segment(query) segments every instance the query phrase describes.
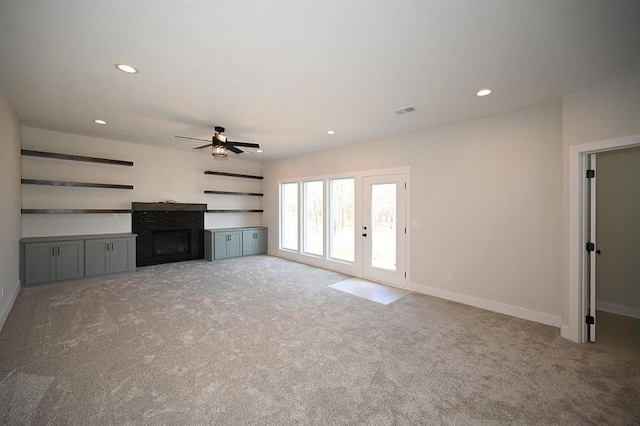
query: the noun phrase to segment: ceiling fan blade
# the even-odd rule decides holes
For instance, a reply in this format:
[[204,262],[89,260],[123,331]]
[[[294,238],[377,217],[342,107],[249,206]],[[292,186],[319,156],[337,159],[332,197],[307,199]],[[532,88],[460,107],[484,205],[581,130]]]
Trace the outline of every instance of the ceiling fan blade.
[[192,149],[200,149],[208,147],[214,145],[211,143],[204,145],[194,148]]
[[260,145],[256,143],[243,142],[227,141],[226,144],[229,145],[239,146],[243,147],[260,148]]
[[173,137],[181,139],[192,140],[201,141],[210,142],[210,140],[197,138],[188,137],[180,136],[175,136]]
[[239,154],[243,152],[243,151],[227,143],[226,146],[227,150],[231,151],[237,154]]

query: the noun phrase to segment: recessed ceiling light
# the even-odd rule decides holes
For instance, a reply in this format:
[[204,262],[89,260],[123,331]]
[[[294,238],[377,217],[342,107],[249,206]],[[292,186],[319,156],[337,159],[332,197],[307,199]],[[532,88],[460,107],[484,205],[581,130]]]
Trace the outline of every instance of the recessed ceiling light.
[[477,96],[482,97],[490,95],[492,92],[492,90],[490,89],[482,89],[477,92]]
[[126,73],[133,74],[138,73],[138,70],[135,68],[129,65],[123,64],[117,64],[114,66],[120,70]]
[[263,152],[262,149],[257,149],[256,152],[258,153],[262,153]]
[[106,125],[108,123],[104,120],[100,119],[97,119],[93,120],[94,123],[102,125]]
[[328,130],[326,133],[330,135],[334,135],[336,132],[332,130]]

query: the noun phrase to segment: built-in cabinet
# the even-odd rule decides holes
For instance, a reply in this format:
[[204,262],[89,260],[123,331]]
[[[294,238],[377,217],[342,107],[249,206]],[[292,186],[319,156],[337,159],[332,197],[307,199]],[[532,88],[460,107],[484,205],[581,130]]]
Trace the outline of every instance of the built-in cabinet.
[[80,240],[73,241],[37,242],[24,244],[24,257],[25,269],[24,280],[25,284],[32,284],[43,283],[61,280],[77,278],[84,276],[84,266],[83,257],[84,241]]
[[209,261],[249,255],[263,254],[267,253],[267,227],[250,227],[248,228],[235,228],[213,229],[205,230],[205,259]]
[[259,229],[243,230],[242,233],[243,237],[242,252],[243,256],[259,254],[263,254],[267,253],[267,229],[265,228],[263,229]]
[[91,276],[135,270],[135,237],[126,237],[124,238],[102,239],[94,239],[85,241],[85,276]]
[[241,231],[230,231],[226,232],[218,232],[214,233],[214,247],[213,251],[214,255],[214,259],[222,259],[241,256],[242,254],[242,243],[241,239],[242,233]]
[[20,279],[23,284],[27,285],[51,282],[103,274],[130,271],[135,271],[135,234],[107,234],[24,238],[20,240]]

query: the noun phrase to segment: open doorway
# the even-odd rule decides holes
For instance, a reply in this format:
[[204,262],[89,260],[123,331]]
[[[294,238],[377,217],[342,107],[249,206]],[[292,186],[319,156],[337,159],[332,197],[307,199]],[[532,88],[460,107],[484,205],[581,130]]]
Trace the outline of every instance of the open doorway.
[[609,151],[640,146],[640,135],[634,135],[615,139],[611,139],[579,145],[569,146],[569,190],[568,211],[569,215],[568,228],[568,248],[569,252],[568,267],[569,279],[566,290],[567,300],[563,310],[564,321],[561,330],[561,335],[566,338],[575,342],[584,343],[588,341],[589,324],[587,322],[592,312],[596,313],[595,307],[590,307],[589,281],[590,269],[590,257],[595,257],[595,253],[585,250],[589,241],[589,197],[587,173],[589,156]]
[[597,243],[593,255],[595,259],[595,309],[596,313],[595,334],[589,338],[598,345],[612,348],[625,357],[640,359],[640,174],[640,146],[591,154],[597,165],[594,180],[596,198],[590,206],[595,208],[595,225],[596,235],[590,238]]
[[568,279],[567,294],[568,298],[563,311],[564,321],[561,331],[562,336],[575,342],[586,343],[589,339],[590,317],[597,314],[595,306],[591,312],[590,299],[598,299],[591,289],[597,290],[594,279],[590,284],[590,270],[593,265],[597,265],[597,254],[589,250],[591,242],[597,247],[597,241],[589,241],[591,233],[597,236],[597,232],[591,232],[590,214],[589,205],[592,200],[588,176],[589,158],[591,154],[599,154],[610,151],[640,146],[640,134],[631,136],[578,145],[570,146],[568,158],[569,162],[568,237]]

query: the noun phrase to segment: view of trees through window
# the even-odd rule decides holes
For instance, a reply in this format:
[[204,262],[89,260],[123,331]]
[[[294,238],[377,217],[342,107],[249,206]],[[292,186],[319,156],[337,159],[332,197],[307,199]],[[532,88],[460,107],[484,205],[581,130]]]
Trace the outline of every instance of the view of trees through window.
[[352,177],[343,179],[334,179],[330,180],[330,222],[329,226],[330,236],[330,257],[334,259],[353,262],[355,258],[355,181]]
[[[281,184],[281,235],[280,248],[298,251],[299,241],[302,241],[302,253],[324,256],[325,226],[328,234],[328,258],[335,260],[351,262],[355,262],[355,178],[337,178],[328,180],[328,194],[327,198],[329,217],[325,216],[325,209],[324,190],[325,180],[309,181],[301,183],[291,182]],[[300,219],[302,220],[301,235],[298,234]],[[298,204],[299,198],[302,204],[300,210]]]
[[391,184],[374,184],[371,188],[371,226],[370,233],[372,244],[371,262],[373,267],[394,271],[396,271],[396,183]]
[[297,181],[292,183],[285,183],[281,185],[281,247],[285,249],[296,250],[298,249],[298,185]]
[[311,181],[304,183],[304,245],[303,249],[305,253],[319,255],[323,255],[323,226],[323,212],[324,208],[323,199],[323,193],[324,181]]

